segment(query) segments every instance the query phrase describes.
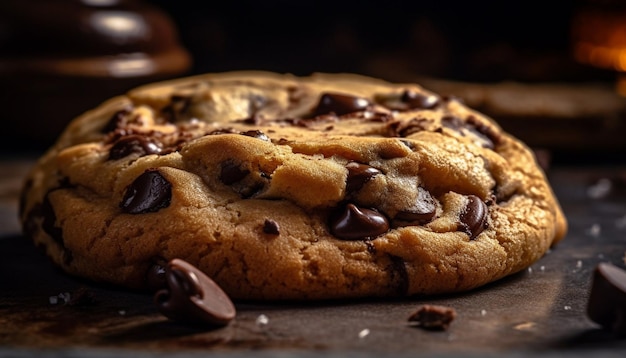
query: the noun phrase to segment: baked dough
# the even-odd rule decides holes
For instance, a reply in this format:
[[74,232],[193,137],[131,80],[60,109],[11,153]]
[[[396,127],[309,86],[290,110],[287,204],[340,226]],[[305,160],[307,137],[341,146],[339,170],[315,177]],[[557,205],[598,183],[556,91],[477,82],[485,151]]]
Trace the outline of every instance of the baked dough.
[[351,74],[317,74],[307,77],[261,72],[235,72],[197,76],[143,86],[110,100],[72,121],[52,148],[42,156],[25,182],[20,213],[25,233],[69,274],[132,288],[146,288],[149,270],[178,257],[201,269],[235,299],[266,300],[298,300],[408,296],[467,291],[527,268],[566,234],[566,222],[555,196],[530,150],[488,118],[455,99],[442,97],[415,84],[395,84]]

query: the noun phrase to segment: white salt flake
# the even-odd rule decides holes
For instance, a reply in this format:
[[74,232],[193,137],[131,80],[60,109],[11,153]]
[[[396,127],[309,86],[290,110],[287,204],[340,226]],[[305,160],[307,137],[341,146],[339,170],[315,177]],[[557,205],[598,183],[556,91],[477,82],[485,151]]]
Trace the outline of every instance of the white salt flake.
[[263,326],[268,324],[269,322],[269,318],[264,314],[262,314],[258,316],[256,320],[256,324],[259,326]]
[[608,195],[612,188],[612,183],[610,179],[606,178],[601,178],[594,184],[588,187],[586,191],[587,196],[593,199],[599,199],[604,197]]
[[126,315],[126,311],[124,310],[119,310],[118,313],[119,315],[124,316]]
[[562,308],[567,311],[568,311],[572,309],[572,307],[568,305],[566,305]]
[[626,227],[626,215],[623,216],[615,221],[615,227],[619,229],[625,229]]
[[576,268],[578,269],[582,268],[583,264],[581,260],[578,260],[576,264]]
[[528,267],[527,271],[529,272],[527,273],[532,273],[533,271],[532,267]]
[[370,334],[370,330],[366,328],[366,329],[361,330],[358,334],[359,339],[363,339],[364,338]]
[[540,267],[540,271],[543,272],[545,271],[545,266],[543,265],[541,266]]
[[599,237],[601,233],[601,226],[598,224],[594,224],[587,230],[587,234],[593,237]]
[[482,316],[486,316],[487,312],[484,308],[483,311],[482,309],[480,313],[481,315]]
[[50,296],[49,298],[49,302],[51,305],[55,305],[58,304],[58,296]]

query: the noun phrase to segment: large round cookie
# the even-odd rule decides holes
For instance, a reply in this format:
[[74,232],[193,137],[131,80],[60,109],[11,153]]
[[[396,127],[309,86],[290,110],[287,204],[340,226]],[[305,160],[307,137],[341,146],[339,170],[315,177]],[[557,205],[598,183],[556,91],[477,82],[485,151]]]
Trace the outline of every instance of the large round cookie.
[[261,72],[238,72],[198,76],[142,87],[107,102],[74,120],[32,171],[24,188],[21,212],[25,233],[68,273],[96,280],[136,288],[146,287],[150,270],[176,257],[198,266],[235,299],[318,299],[396,296],[456,292],[475,288],[521,270],[533,263],[566,234],[566,221],[544,175],[526,146],[500,129],[496,123],[452,98],[443,98],[414,84],[392,84],[361,76],[318,74],[305,78]]

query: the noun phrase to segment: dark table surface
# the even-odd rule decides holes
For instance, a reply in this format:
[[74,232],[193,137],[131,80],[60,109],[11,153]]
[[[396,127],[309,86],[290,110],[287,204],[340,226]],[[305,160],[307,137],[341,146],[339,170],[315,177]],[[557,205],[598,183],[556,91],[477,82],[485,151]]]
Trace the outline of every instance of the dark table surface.
[[[570,227],[567,237],[540,260],[524,271],[482,288],[467,293],[428,298],[420,297],[388,301],[372,300],[281,304],[237,302],[238,317],[226,328],[214,329],[188,326],[171,322],[157,312],[150,295],[128,292],[71,278],[60,272],[22,236],[17,218],[18,195],[22,178],[33,162],[29,157],[0,159],[0,314],[0,356],[35,357],[99,357],[103,356],[136,357],[162,355],[183,357],[205,355],[237,357],[249,355],[295,357],[348,356],[508,356],[571,356],[626,357],[626,339],[620,339],[601,329],[586,317],[586,307],[593,269],[599,262],[610,262],[622,268],[626,267],[626,167],[558,166],[549,169],[549,178],[568,218]],[[446,305],[456,309],[457,317],[447,331],[427,331],[410,325],[406,318],[423,303]],[[75,296],[82,291],[88,299],[73,305],[51,304],[51,300],[67,293]]]

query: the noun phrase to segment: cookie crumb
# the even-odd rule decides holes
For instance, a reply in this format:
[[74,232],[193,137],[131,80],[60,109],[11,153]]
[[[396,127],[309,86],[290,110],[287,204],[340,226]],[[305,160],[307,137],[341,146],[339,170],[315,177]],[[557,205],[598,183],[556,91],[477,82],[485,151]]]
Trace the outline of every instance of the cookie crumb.
[[421,305],[414,313],[409,316],[408,321],[414,323],[418,327],[430,330],[447,330],[450,324],[456,317],[456,313],[455,309],[450,307],[437,305]]
[[587,230],[587,234],[591,236],[596,238],[600,236],[601,232],[601,226],[598,224],[594,224]]
[[93,292],[84,287],[81,287],[75,291],[71,294],[71,298],[65,303],[69,306],[87,306],[95,304],[95,298]]

